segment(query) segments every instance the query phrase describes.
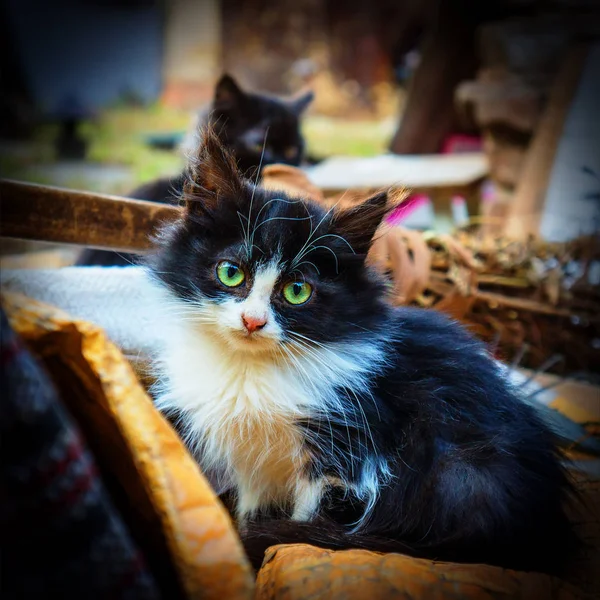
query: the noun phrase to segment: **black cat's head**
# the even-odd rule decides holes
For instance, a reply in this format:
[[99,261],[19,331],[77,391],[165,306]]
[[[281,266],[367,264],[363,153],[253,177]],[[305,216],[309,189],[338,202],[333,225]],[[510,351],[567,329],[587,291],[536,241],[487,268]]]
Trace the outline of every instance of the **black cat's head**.
[[231,155],[222,145],[214,132],[208,130],[204,132],[196,163],[191,166],[184,190],[185,209],[182,219],[165,232],[156,253],[150,260],[150,266],[187,316],[191,328],[194,322],[235,349],[247,352],[283,352],[292,347],[299,351],[314,344],[350,343],[378,327],[385,309],[381,282],[365,263],[373,236],[387,210],[387,193],[377,194],[358,206],[345,210],[328,210],[307,200],[261,188],[242,178]]
[[211,120],[225,146],[234,154],[240,169],[246,176],[251,176],[259,166],[278,163],[297,166],[301,163],[304,153],[304,142],[300,129],[299,119],[313,99],[313,92],[308,92],[297,98],[288,100],[244,91],[230,75],[223,75],[216,86],[211,115]]

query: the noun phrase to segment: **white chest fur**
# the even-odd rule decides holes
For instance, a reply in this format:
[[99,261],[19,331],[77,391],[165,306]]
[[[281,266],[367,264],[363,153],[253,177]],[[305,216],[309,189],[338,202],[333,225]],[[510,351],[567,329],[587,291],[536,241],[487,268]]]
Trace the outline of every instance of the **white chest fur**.
[[290,505],[295,518],[308,518],[318,504],[324,482],[309,482],[305,470],[309,458],[297,420],[326,418],[332,407],[340,408],[337,390],[343,386],[359,389],[366,385],[372,372],[382,360],[382,349],[367,341],[350,345],[336,344],[314,346],[309,350],[276,350],[272,352],[243,351],[228,343],[214,324],[204,325],[202,316],[159,291],[160,321],[163,346],[154,363],[159,384],[157,406],[164,410],[176,409],[182,415],[188,443],[204,468],[224,472],[234,483],[238,498],[238,516],[243,518],[260,508],[274,505]]
[[170,333],[165,350],[158,360],[158,367],[163,376],[164,388],[158,402],[160,409],[176,408],[183,412],[189,442],[205,468],[225,471],[238,488],[238,509],[241,515],[250,513],[264,505],[285,503],[293,497],[307,459],[303,446],[301,432],[294,423],[300,417],[307,417],[314,408],[315,401],[294,369],[274,360],[231,351],[223,341],[192,328],[174,327]]

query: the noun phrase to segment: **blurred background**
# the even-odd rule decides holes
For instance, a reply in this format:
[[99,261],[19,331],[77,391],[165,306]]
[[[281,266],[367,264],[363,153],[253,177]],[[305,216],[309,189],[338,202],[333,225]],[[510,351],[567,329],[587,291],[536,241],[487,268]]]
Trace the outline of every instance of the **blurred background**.
[[[168,598],[183,597],[183,588],[215,598],[219,584],[239,586],[240,545],[226,538],[222,517],[178,449],[116,354],[87,323],[98,325],[119,348],[147,390],[153,385],[149,365],[160,340],[160,322],[145,302],[141,273],[129,266],[151,247],[151,234],[166,220],[181,217],[177,207],[126,199],[139,185],[180,174],[185,161],[181,146],[196,126],[197,114],[211,105],[222,73],[230,73],[244,90],[287,97],[312,89],[316,97],[300,120],[310,159],[293,172],[305,195],[328,206],[342,199],[352,204],[385,187],[399,202],[377,234],[368,258],[385,279],[390,303],[442,311],[462,323],[505,365],[523,397],[542,405],[574,470],[586,478],[580,498],[600,508],[600,83],[600,0],[0,0],[0,285],[4,336],[4,313],[58,387],[55,395],[7,329],[2,346],[2,368],[17,373],[0,390],[7,401],[0,423],[7,460],[2,470],[0,520],[10,535],[3,535],[3,579],[37,591],[17,597],[47,597],[49,590],[79,585],[87,591],[69,597],[134,597],[133,583],[146,574],[142,558]],[[356,562],[369,586],[381,580],[382,597],[462,597],[539,597],[600,598],[600,514],[580,515],[585,552],[568,582],[508,570],[495,574],[482,564],[468,572],[451,566],[406,563],[406,592],[389,580],[390,562],[371,568]],[[309,558],[304,572],[290,570],[273,554],[257,597],[336,594],[338,579],[359,597],[363,588],[350,562],[323,568]],[[125,268],[70,268],[91,250],[124,260]],[[84,434],[84,443],[46,407],[63,401]],[[105,509],[94,467],[96,458],[107,490]]]
[[[2,167],[5,174],[33,181],[125,194],[137,184],[160,175],[177,173],[183,158],[167,146],[179,140],[193,124],[193,114],[212,99],[215,82],[224,70],[233,74],[246,89],[288,95],[308,86],[316,91],[316,100],[304,125],[310,151],[323,156],[334,154],[372,155],[385,151],[395,130],[405,97],[405,85],[419,56],[394,55],[395,37],[388,31],[390,18],[401,24],[407,16],[392,3],[339,3],[305,0],[280,2],[223,0],[177,0],[165,3],[154,0],[53,0],[9,0],[4,3],[2,69],[3,88]],[[420,33],[411,31],[407,51],[417,47]],[[425,15],[417,14],[414,28],[420,30]]]
[[342,3],[332,0],[194,0],[5,0],[2,5],[2,93],[1,168],[6,176],[93,190],[126,193],[139,183],[160,175],[177,173],[183,159],[172,147],[192,125],[192,114],[211,100],[215,81],[226,70],[250,90],[286,95],[310,86],[317,96],[303,125],[310,153],[322,157],[334,155],[372,156],[386,152],[415,154],[487,148],[488,154],[503,154],[492,166],[492,179],[507,189],[515,185],[523,152],[531,137],[562,59],[574,40],[598,35],[598,3],[594,0],[420,0],[352,0]]

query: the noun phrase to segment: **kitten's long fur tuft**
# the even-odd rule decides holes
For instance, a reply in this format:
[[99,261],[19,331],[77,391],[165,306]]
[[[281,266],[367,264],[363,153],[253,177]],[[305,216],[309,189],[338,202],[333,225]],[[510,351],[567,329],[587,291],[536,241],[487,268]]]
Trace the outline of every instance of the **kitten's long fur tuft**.
[[223,148],[213,125],[206,125],[201,133],[198,153],[190,157],[186,171],[186,176],[182,192],[182,197],[186,210],[191,214],[198,211],[206,213],[217,208],[221,196],[230,197],[238,195],[243,191],[244,183],[239,173],[234,157]]
[[[389,205],[385,194],[378,194],[361,205],[348,210],[325,209],[308,201],[261,188],[244,179],[213,132],[207,130],[197,158],[190,167],[184,219],[166,229],[147,265],[156,288],[157,322],[164,330],[164,347],[155,359],[157,406],[180,420],[185,439],[206,472],[216,472],[231,483],[229,491],[245,545],[256,566],[267,546],[275,542],[301,541],[331,548],[355,547],[386,551],[395,550],[442,560],[491,563],[510,568],[558,571],[576,543],[564,509],[573,490],[558,459],[554,438],[532,407],[524,402],[483,346],[460,325],[435,311],[390,307],[384,300],[384,284],[365,262],[369,246]],[[221,272],[238,277],[230,286]]]

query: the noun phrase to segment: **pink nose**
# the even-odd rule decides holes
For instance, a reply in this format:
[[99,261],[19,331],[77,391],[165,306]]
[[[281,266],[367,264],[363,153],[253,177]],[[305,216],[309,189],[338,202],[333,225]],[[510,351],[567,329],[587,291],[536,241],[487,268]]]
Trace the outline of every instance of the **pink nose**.
[[254,331],[262,329],[266,324],[266,318],[262,317],[255,317],[244,315],[242,315],[242,320],[245,327],[249,333],[253,333]]

